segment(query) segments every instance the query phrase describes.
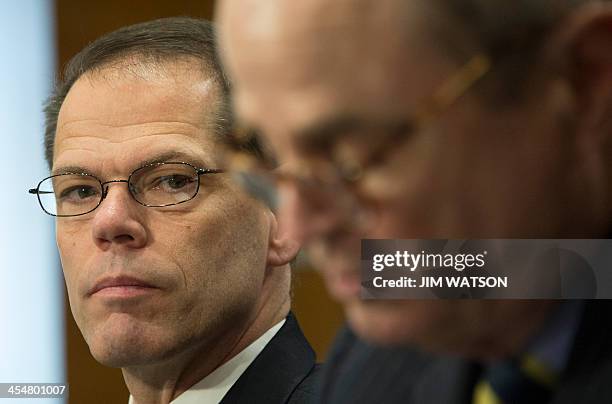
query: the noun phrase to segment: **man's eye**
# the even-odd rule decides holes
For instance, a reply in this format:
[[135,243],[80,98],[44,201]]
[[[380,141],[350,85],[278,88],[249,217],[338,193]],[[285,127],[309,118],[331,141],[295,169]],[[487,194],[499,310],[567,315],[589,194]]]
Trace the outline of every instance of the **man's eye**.
[[179,190],[181,190],[195,182],[194,178],[182,175],[169,175],[165,176],[159,177],[153,182],[151,189],[156,189],[167,192],[173,192]]
[[60,199],[67,202],[80,202],[88,199],[98,195],[98,191],[93,187],[86,185],[78,185],[67,188],[60,193]]

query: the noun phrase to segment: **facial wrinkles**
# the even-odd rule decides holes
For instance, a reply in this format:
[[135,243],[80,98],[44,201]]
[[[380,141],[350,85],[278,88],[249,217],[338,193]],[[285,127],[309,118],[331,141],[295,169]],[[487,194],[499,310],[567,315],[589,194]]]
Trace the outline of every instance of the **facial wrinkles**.
[[[117,160],[136,164],[147,159],[151,153],[159,151],[175,151],[194,156],[200,156],[207,162],[212,162],[214,153],[212,140],[206,142],[211,150],[207,150],[200,144],[203,130],[200,125],[190,122],[171,122],[159,121],[143,123],[127,123],[119,125],[110,125],[106,122],[98,120],[66,122],[58,133],[55,146],[56,154],[54,163],[55,167],[62,164],[71,165],[80,161],[84,161],[96,164],[101,161]],[[83,151],[91,155],[82,156]],[[130,167],[134,169],[139,167]]]
[[[189,285],[187,272],[193,273],[193,269],[184,267],[198,259],[198,255],[214,258],[217,247],[213,248],[207,247],[206,240],[210,239],[217,240],[224,239],[225,230],[231,226],[231,209],[226,207],[228,194],[227,187],[218,180],[204,178],[202,188],[196,197],[191,201],[176,207],[158,208],[135,207],[141,209],[145,215],[139,219],[148,232],[149,245],[146,247],[152,250],[143,255],[140,251],[127,250],[119,247],[99,257],[99,262],[105,263],[108,256],[117,262],[123,262],[127,264],[137,263],[144,268],[168,271],[172,266],[181,271],[184,285],[187,290]],[[204,243],[199,250],[192,249],[193,245],[200,243],[193,240],[199,240]],[[213,267],[222,262],[217,262],[213,259],[209,264]],[[169,237],[155,237],[163,233]],[[164,263],[164,268],[159,268],[159,263]],[[234,205],[232,200],[230,207]]]
[[[99,261],[85,272],[84,285],[83,290],[88,290],[96,279],[102,276],[119,273],[123,274],[134,275],[163,288],[168,292],[180,293],[184,297],[181,304],[175,308],[169,306],[166,311],[171,309],[181,314],[196,301],[194,291],[209,290],[211,280],[220,274],[215,273],[214,268],[222,268],[224,260],[213,251],[228,249],[232,246],[224,241],[226,237],[221,234],[228,232],[234,234],[236,230],[221,209],[219,213],[212,220],[201,221],[194,230],[195,234],[190,235],[184,244],[178,237],[178,246],[167,245],[158,250],[165,251],[163,257],[156,255],[126,254],[114,255]],[[184,227],[189,230],[188,223],[194,223],[193,219],[182,221],[173,221],[173,226],[178,232],[182,232]],[[218,243],[212,248],[206,248],[208,238],[221,242],[221,248]],[[178,285],[176,276],[171,275],[180,270],[184,289]],[[196,254],[191,248],[193,244],[204,246]],[[196,242],[193,238],[203,239],[204,243]],[[200,261],[203,256],[208,257],[207,261]],[[216,206],[209,206],[210,209],[216,209]],[[245,252],[237,251],[238,255]],[[177,241],[176,236],[171,239]],[[160,263],[165,264],[161,268]]]
[[86,294],[97,281],[103,277],[119,275],[132,276],[143,279],[164,290],[169,291],[177,287],[176,283],[173,277],[169,275],[169,271],[164,271],[151,261],[155,261],[140,255],[120,254],[112,254],[101,260],[98,260],[95,265],[85,271],[85,275],[81,282],[81,290],[82,294]]
[[169,133],[151,133],[143,135],[119,136],[110,138],[104,135],[94,136],[77,136],[65,137],[58,140],[58,151],[54,164],[55,170],[65,165],[81,165],[87,168],[95,169],[100,174],[108,175],[113,174],[127,176],[132,171],[145,163],[156,154],[167,151],[173,151],[182,153],[188,156],[197,156],[197,161],[186,161],[196,165],[205,163],[209,166],[214,165],[213,152],[205,153],[200,144],[194,140],[192,135],[178,133],[178,131],[169,131]]
[[[58,238],[67,281],[70,286],[71,305],[81,329],[97,358],[110,361],[139,361],[161,358],[183,349],[197,340],[241,326],[223,319],[238,319],[258,304],[258,291],[265,264],[268,229],[265,225],[259,205],[237,193],[223,175],[201,176],[204,186],[193,200],[171,208],[148,208],[138,205],[122,206],[122,202],[131,203],[125,184],[110,184],[109,198],[123,192],[116,206],[103,206],[111,201],[107,199],[98,209],[111,208],[124,215],[134,213],[149,232],[146,247],[137,249],[117,243],[114,249],[103,251],[93,246],[91,234],[92,221],[86,217],[58,219]],[[215,168],[217,148],[214,138],[207,132],[202,105],[210,105],[214,100],[184,91],[174,91],[174,98],[143,85],[104,87],[107,82],[92,80],[93,86],[86,87],[84,93],[67,97],[61,113],[56,142],[55,167],[77,165],[93,171],[103,180],[124,179],[142,162],[161,152],[177,151]],[[82,297],[99,278],[118,274],[132,275],[159,286],[162,291],[134,307],[121,307],[117,310],[106,308],[96,300]],[[131,342],[137,338],[146,341],[146,349],[134,353]],[[169,92],[177,89],[170,85]]]
[[[190,111],[179,115],[179,120],[171,119],[165,122],[153,119],[149,114],[104,114],[103,110],[92,108],[88,111],[86,106],[77,105],[77,111],[69,108],[70,114],[63,114],[58,130],[56,149],[56,164],[81,165],[88,169],[91,165],[103,177],[127,177],[136,164],[147,157],[147,151],[165,144],[167,149],[179,143],[186,150],[188,155],[198,155],[197,151],[203,148],[196,140],[197,135],[201,133],[200,127],[195,119],[189,117]],[[74,219],[60,222],[61,232],[58,232],[58,240],[65,238],[66,258],[70,257],[69,237],[73,239],[73,246],[83,241],[77,241],[80,225],[74,226],[83,220]],[[81,98],[96,98],[90,95],[79,94],[71,105],[69,96],[66,103],[71,107]],[[173,258],[175,265],[180,263],[178,259]],[[117,192],[115,184],[110,192]],[[183,281],[187,280],[183,268]],[[195,114],[198,118],[202,119],[200,114]],[[107,266],[104,270],[113,270]],[[152,137],[157,140],[152,143]],[[96,262],[90,262],[95,266]]]
[[[111,274],[116,270],[143,278],[164,287],[166,291],[182,297],[164,310],[164,322],[170,321],[167,315],[171,311],[181,318],[200,319],[207,312],[203,309],[193,310],[198,307],[202,288],[206,290],[211,286],[211,281],[216,275],[214,268],[222,268],[225,261],[215,254],[218,247],[193,249],[194,243],[205,247],[211,239],[221,242],[225,249],[224,234],[228,231],[232,234],[231,224],[222,210],[216,210],[216,204],[208,204],[209,209],[218,213],[208,220],[193,217],[194,213],[188,217],[177,214],[166,218],[172,222],[172,228],[182,236],[162,240],[157,245],[156,251],[162,251],[162,256],[154,254],[123,254],[112,256],[97,262],[100,266],[92,265],[86,269],[92,269],[92,274],[87,276],[90,284],[99,276]],[[157,324],[158,311],[152,310],[141,311],[138,316],[151,324]],[[180,287],[176,275],[180,270],[183,287]],[[169,228],[167,222],[157,227]],[[166,212],[160,212],[159,218],[162,219]],[[193,230],[189,232],[194,223],[198,223]],[[193,331],[196,332],[197,326],[193,324]],[[209,300],[214,301],[215,297],[209,296]],[[193,291],[199,291],[196,296]]]
[[[185,122],[199,127],[208,116],[214,112],[218,98],[218,87],[213,79],[202,76],[200,80],[193,80],[193,72],[188,68],[154,78],[139,78],[127,73],[113,73],[104,69],[94,73],[87,73],[76,81],[68,93],[61,109],[58,125],[60,131],[65,123],[75,123],[91,121],[98,121],[110,126],[132,125],[159,121],[166,122]],[[186,103],[185,99],[193,100],[193,103]]]

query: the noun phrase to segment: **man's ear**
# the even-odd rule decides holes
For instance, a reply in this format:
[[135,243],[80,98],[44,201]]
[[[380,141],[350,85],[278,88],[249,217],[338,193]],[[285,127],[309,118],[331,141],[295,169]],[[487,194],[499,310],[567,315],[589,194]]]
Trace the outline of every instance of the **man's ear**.
[[583,187],[582,194],[593,202],[591,209],[598,218],[607,217],[612,213],[609,202],[612,198],[612,190],[609,185],[609,179],[612,172],[612,2],[599,2],[577,7],[559,27],[548,44],[551,67],[559,67],[572,95],[572,110],[576,149],[579,153],[576,160],[579,165],[579,172],[575,175]]
[[267,212],[270,219],[270,230],[268,248],[267,265],[273,267],[278,266],[282,266],[291,262],[297,255],[300,248],[300,244],[289,236],[288,232],[282,230],[283,226],[280,226],[276,217],[272,212]]
[[576,98],[576,110],[582,118],[586,117],[591,130],[609,121],[610,105],[612,101],[612,2],[597,2],[578,7],[559,26],[547,49],[551,51],[552,63],[559,65],[569,80]]

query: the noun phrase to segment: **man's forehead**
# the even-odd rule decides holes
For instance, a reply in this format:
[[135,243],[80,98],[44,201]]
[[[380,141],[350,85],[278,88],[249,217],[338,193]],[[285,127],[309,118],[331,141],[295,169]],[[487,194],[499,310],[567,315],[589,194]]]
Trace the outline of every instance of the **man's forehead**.
[[251,34],[258,35],[269,33],[272,37],[276,36],[270,25],[271,22],[274,29],[282,28],[289,32],[302,33],[309,30],[324,29],[328,27],[355,25],[365,26],[378,19],[384,19],[388,23],[394,19],[403,18],[402,14],[410,14],[405,12],[407,3],[412,3],[411,9],[417,10],[419,1],[406,2],[402,0],[336,0],[332,2],[325,0],[315,0],[300,2],[289,0],[271,0],[264,2],[256,0],[225,0],[220,3],[220,16],[222,24],[231,23],[238,23],[242,26],[247,28]]
[[118,72],[110,67],[81,76],[69,91],[60,111],[54,148],[54,167],[58,163],[71,165],[76,163],[83,164],[82,160],[87,161],[111,157],[117,161],[128,161],[137,158],[146,160],[155,149],[167,150],[177,147],[191,149],[194,156],[202,155],[209,163],[217,142],[213,121],[219,105],[220,90],[214,79],[193,72],[192,68],[164,70],[141,68]]
[[219,20],[220,18],[221,40],[232,43],[242,43],[255,42],[262,44],[300,43],[301,47],[311,45],[321,49],[326,48],[327,42],[320,42],[320,38],[326,38],[331,46],[337,49],[340,44],[351,45],[367,45],[363,42],[371,41],[383,46],[385,41],[394,41],[403,36],[407,37],[427,27],[437,9],[422,1],[388,0],[315,0],[310,1],[274,0],[263,2],[255,0],[227,0],[220,3]]
[[[230,24],[223,28],[226,34],[221,36],[227,48],[228,63],[235,82],[235,99],[238,115],[247,121],[258,122],[262,125],[279,126],[279,133],[300,129],[305,125],[342,114],[359,115],[360,111],[369,111],[379,115],[409,112],[413,103],[426,96],[448,72],[438,60],[439,56],[431,46],[430,38],[419,34],[424,14],[433,13],[416,7],[422,2],[410,2],[387,0],[373,2],[362,0],[341,0],[337,2],[294,2],[278,0],[251,5],[264,10],[252,14],[243,26],[232,25],[231,7],[221,11],[221,22]],[[297,12],[306,8],[305,17],[291,18],[291,9],[294,5]],[[413,13],[402,10],[403,16],[397,17],[397,7],[409,7],[406,3],[412,4]],[[261,127],[264,132],[275,131],[269,127]],[[242,0],[230,0],[237,6]],[[384,111],[377,111],[377,107],[384,107]],[[273,115],[266,111],[276,111]]]
[[[338,87],[357,86],[364,88],[380,89],[393,80],[413,73],[410,65],[425,59],[425,54],[433,52],[429,38],[422,28],[424,21],[421,2],[348,0],[329,2],[312,1],[300,2],[280,0],[252,3],[248,0],[229,0],[228,4],[222,3],[220,14],[222,34],[221,39],[228,66],[238,93],[242,90],[262,94],[273,92],[275,87],[291,86],[303,93],[304,86]],[[292,89],[283,88],[284,94],[291,95],[286,91]],[[399,12],[397,8],[412,9]]]
[[200,74],[194,74],[193,70],[188,68],[159,69],[155,67],[130,65],[121,67],[111,66],[86,73],[77,80],[69,91],[60,110],[58,130],[63,124],[93,119],[118,125],[141,121],[153,118],[170,120],[179,116],[203,119],[214,110],[219,92],[213,78]]

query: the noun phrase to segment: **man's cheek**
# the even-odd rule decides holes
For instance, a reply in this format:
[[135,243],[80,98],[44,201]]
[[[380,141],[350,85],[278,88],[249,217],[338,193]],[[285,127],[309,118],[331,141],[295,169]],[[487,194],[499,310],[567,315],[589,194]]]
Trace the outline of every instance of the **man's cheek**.
[[64,254],[60,248],[60,261],[68,295],[72,306],[74,304],[79,304],[79,287],[78,282],[79,274],[82,274],[86,265],[83,256],[72,256],[69,254],[65,253]]

